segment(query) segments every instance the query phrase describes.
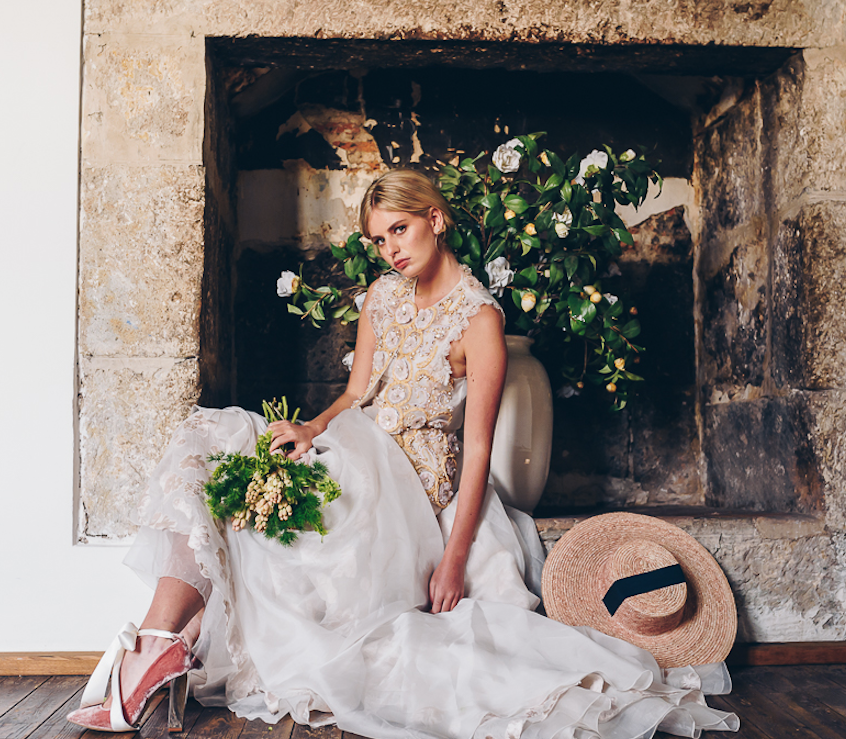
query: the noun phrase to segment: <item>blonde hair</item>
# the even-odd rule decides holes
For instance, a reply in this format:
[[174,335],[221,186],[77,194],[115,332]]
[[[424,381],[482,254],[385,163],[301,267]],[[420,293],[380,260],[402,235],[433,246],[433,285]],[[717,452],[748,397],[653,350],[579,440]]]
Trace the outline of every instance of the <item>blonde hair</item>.
[[451,208],[441,193],[428,177],[418,171],[407,169],[394,169],[381,176],[370,185],[362,200],[360,211],[360,225],[362,234],[367,238],[371,238],[369,227],[369,219],[374,209],[378,208],[390,211],[406,212],[422,217],[428,217],[431,207],[439,210],[443,215],[446,228],[438,237],[438,245],[443,246],[448,231],[456,227]]

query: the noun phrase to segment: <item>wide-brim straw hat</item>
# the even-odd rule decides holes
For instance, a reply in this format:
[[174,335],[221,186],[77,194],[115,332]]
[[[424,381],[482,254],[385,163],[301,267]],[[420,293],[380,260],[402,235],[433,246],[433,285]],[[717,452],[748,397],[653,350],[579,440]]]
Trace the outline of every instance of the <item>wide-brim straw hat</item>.
[[558,541],[548,556],[543,570],[542,593],[547,615],[571,626],[588,626],[641,647],[651,652],[661,667],[707,664],[724,660],[732,647],[736,634],[737,618],[734,600],[728,581],[710,553],[689,535],[674,525],[650,516],[621,512],[595,516],[576,525]]

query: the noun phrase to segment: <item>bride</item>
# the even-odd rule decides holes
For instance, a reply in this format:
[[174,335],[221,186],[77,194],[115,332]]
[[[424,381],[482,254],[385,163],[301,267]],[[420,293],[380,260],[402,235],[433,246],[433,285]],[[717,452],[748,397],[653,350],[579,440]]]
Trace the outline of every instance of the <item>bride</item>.
[[325,510],[326,536],[304,531],[290,549],[249,530],[235,531],[212,520],[203,493],[209,453],[251,452],[267,425],[262,417],[239,408],[196,409],[175,434],[140,501],[140,530],[126,562],[156,589],[140,630],[128,623],[105,654],[69,721],[99,730],[124,731],[135,729],[153,692],[170,683],[175,728],[180,728],[188,672],[194,696],[206,705],[225,705],[242,716],[276,722],[289,713],[297,722],[318,725],[336,723],[343,730],[378,738],[651,737],[657,727],[695,737],[704,729],[737,729],[736,717],[706,706],[702,693],[726,690],[726,668],[686,672],[683,681],[660,669],[649,653],[590,629],[565,626],[533,612],[540,601],[524,582],[536,583],[543,554],[530,518],[504,508],[489,481],[491,445],[506,368],[502,312],[496,300],[456,259],[445,242],[453,223],[448,204],[425,175],[395,169],[371,184],[361,206],[361,228],[393,269],[369,288],[360,319],[352,371],[345,391],[324,413],[303,424],[271,422],[272,448],[298,459],[321,459],[344,492]]

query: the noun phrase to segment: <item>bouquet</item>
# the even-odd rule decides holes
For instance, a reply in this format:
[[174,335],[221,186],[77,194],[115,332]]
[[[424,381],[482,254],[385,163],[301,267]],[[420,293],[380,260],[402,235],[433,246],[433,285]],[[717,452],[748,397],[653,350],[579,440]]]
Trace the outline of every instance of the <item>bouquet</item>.
[[[319,462],[308,464],[291,460],[284,454],[269,452],[273,433],[269,431],[259,437],[254,456],[222,452],[208,456],[209,461],[219,462],[210,479],[204,486],[209,507],[214,517],[220,519],[231,518],[233,530],[239,531],[249,526],[286,546],[292,545],[297,538],[297,531],[312,530],[324,535],[329,532],[323,524],[322,508],[341,495],[341,489],[337,482],[329,476],[327,468]],[[281,402],[262,402],[264,414],[267,421],[289,420],[287,400],[283,397]],[[295,423],[299,414],[299,407],[290,420]]]
[[[612,410],[620,411],[627,405],[629,384],[643,379],[632,371],[645,348],[635,343],[641,329],[636,308],[613,288],[621,274],[616,259],[634,240],[616,211],[617,204],[639,206],[646,198],[650,181],[660,186],[663,180],[643,154],[630,149],[618,154],[606,146],[581,158],[576,153],[564,160],[551,149],[540,146],[543,133],[516,136],[490,154],[485,151],[441,168],[438,186],[456,215],[457,228],[449,234],[449,243],[461,263],[465,264],[499,301],[507,317],[506,332],[534,337],[536,349],[561,397],[577,395],[593,384],[610,401]],[[319,326],[333,318],[343,324],[358,320],[367,287],[389,268],[376,249],[356,231],[342,244],[330,245],[333,256],[343,263],[345,274],[355,284],[346,288],[307,285],[301,275],[285,270],[276,285],[279,296],[292,298],[287,310]]]

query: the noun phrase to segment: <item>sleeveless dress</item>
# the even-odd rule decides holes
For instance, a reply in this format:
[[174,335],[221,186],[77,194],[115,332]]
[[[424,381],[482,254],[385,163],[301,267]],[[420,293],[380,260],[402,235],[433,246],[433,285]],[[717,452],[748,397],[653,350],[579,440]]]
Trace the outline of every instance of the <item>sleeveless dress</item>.
[[434,306],[418,311],[414,301],[415,282],[392,272],[371,285],[367,312],[377,338],[370,383],[354,408],[341,412],[313,442],[313,451],[343,488],[343,494],[324,511],[328,535],[304,532],[290,549],[249,530],[235,531],[210,517],[202,488],[211,471],[207,456],[217,451],[251,453],[266,424],[262,417],[239,408],[197,409],[177,430],[139,503],[141,529],[125,561],[153,586],[160,576],[175,576],[199,589],[206,602],[200,639],[194,648],[204,667],[192,676],[193,695],[205,705],[226,705],[241,716],[275,722],[289,713],[295,721],[313,726],[336,723],[342,730],[376,738],[536,739],[651,737],[656,728],[694,738],[704,729],[737,730],[737,716],[707,707],[704,694],[729,692],[730,680],[724,664],[661,670],[648,652],[585,627],[569,627],[533,612],[540,599],[524,583],[537,586],[543,554],[530,517],[505,509],[490,484],[466,567],[466,596],[451,613],[426,613],[429,577],[440,560],[454,520],[461,467],[460,433],[467,380],[451,376],[449,349],[483,305],[499,305],[466,269],[454,289]]

